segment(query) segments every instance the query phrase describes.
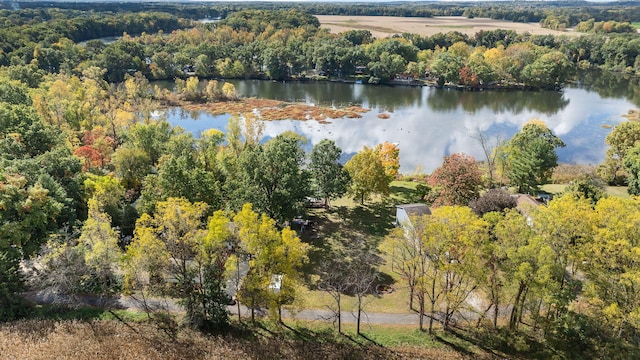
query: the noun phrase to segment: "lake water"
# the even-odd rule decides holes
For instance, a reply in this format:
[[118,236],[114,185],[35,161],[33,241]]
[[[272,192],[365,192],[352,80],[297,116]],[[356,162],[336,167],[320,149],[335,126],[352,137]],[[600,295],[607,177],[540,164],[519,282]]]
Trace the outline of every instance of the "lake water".
[[[561,91],[488,91],[472,92],[426,87],[376,86],[327,82],[279,82],[252,80],[232,81],[241,96],[305,102],[312,104],[332,106],[356,104],[372,110],[359,119],[329,119],[328,123],[313,121],[266,121],[264,135],[267,139],[291,129],[309,139],[308,150],[324,138],[333,139],[345,154],[344,161],[367,145],[371,147],[386,141],[398,144],[400,149],[401,173],[408,174],[416,172],[430,173],[441,164],[443,156],[462,151],[482,161],[483,155],[479,142],[474,138],[480,130],[492,138],[510,139],[530,118],[542,119],[568,146],[558,151],[561,163],[594,164],[602,163],[606,149],[604,139],[612,126],[625,119],[622,115],[640,106],[640,90],[637,79],[630,80],[598,72],[581,73],[578,80]],[[196,134],[208,128],[225,129],[229,115],[213,116],[203,112],[185,112],[179,109],[167,111],[168,121]],[[390,114],[388,119],[377,118],[380,113]]]

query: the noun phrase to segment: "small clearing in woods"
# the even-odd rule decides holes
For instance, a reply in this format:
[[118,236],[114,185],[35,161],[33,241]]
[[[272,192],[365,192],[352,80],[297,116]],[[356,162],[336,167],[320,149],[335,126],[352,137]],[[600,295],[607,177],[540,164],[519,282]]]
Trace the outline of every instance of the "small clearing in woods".
[[483,18],[469,18],[458,16],[451,16],[427,18],[415,17],[369,16],[316,15],[320,22],[322,27],[333,33],[339,33],[350,30],[369,30],[374,37],[381,38],[389,37],[395,34],[410,33],[418,34],[422,36],[431,36],[437,33],[446,33],[452,31],[457,31],[472,36],[481,30],[494,30],[498,29],[513,30],[518,33],[527,32],[533,35],[565,35],[576,36],[581,34],[569,30],[565,31],[560,31],[543,28],[537,23],[521,23]]

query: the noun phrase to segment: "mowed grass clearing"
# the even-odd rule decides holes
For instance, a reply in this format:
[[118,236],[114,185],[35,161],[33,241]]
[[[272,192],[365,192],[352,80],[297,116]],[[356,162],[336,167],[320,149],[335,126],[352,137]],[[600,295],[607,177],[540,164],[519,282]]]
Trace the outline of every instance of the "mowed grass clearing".
[[[627,186],[605,186],[605,193],[610,196],[625,198],[629,198],[630,197],[627,191]],[[561,194],[564,190],[568,184],[546,184],[541,187],[542,190],[551,194],[557,195]]]
[[577,36],[581,34],[573,31],[561,31],[543,28],[537,23],[521,23],[483,18],[468,18],[460,16],[448,16],[427,18],[413,17],[371,16],[316,15],[320,22],[322,27],[333,33],[339,33],[350,30],[369,30],[375,38],[389,37],[395,34],[410,33],[418,34],[422,36],[431,36],[438,33],[446,33],[452,31],[458,31],[467,35],[472,36],[481,30],[485,31],[498,29],[513,30],[519,33],[526,32],[535,35],[562,35]]
[[[316,224],[312,230],[301,235],[303,239],[314,246],[310,256],[310,263],[306,270],[308,274],[313,274],[322,261],[331,257],[333,251],[349,248],[350,244],[357,238],[364,239],[372,248],[378,248],[384,238],[394,227],[396,205],[401,204],[418,202],[419,198],[415,190],[417,182],[405,181],[393,181],[390,186],[391,194],[387,197],[378,196],[362,204],[348,197],[344,197],[333,201],[329,209],[313,209],[310,213],[310,219]],[[395,313],[410,313],[409,304],[409,292],[408,288],[399,275],[391,266],[387,254],[381,254],[385,262],[381,265],[380,283],[391,285],[394,290],[390,293],[367,296],[365,311],[372,312]],[[301,297],[304,301],[304,307],[310,309],[325,309],[329,306],[335,306],[334,301],[328,293],[313,288],[313,275],[311,275],[310,289],[305,289]],[[342,311],[352,311],[356,309],[357,301],[354,296],[343,296]]]

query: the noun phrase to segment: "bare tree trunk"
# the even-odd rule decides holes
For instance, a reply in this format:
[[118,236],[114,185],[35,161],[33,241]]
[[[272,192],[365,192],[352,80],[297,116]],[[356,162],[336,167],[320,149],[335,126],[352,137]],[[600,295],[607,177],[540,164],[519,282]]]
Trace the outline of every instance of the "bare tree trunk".
[[255,295],[252,295],[251,298],[251,320],[254,325],[255,323]]
[[430,314],[429,329],[429,334],[433,333],[433,322],[435,314],[435,301],[436,303],[435,294],[435,289],[436,281],[435,276],[432,281],[431,294],[430,300],[431,304]]
[[420,331],[424,331],[424,317],[425,305],[424,296],[422,296],[419,300],[419,329]]
[[524,290],[525,286],[525,284],[524,283],[520,283],[520,285],[514,301],[514,302],[510,317],[510,323],[509,328],[514,331],[517,327],[517,322],[520,303],[520,299]]
[[435,315],[435,301],[433,300],[431,300],[430,321],[429,319],[429,333],[432,334],[433,332],[433,323]]
[[338,292],[337,297],[337,315],[338,331],[340,335],[342,333],[341,328],[341,299],[340,292]]
[[[413,302],[414,298],[414,286],[409,286],[410,292],[410,298],[409,306],[410,310],[414,310]],[[424,300],[421,301],[424,302]],[[424,307],[424,305],[421,306]]]
[[493,304],[490,304],[478,319],[476,324],[476,328],[479,328],[482,322],[486,317],[486,314],[490,311]]
[[362,301],[361,296],[358,296],[358,301],[357,320],[357,335],[360,335],[361,315],[362,306]]
[[236,283],[236,302],[238,314],[238,319],[239,323],[242,323],[241,316],[241,311],[239,299],[238,294],[239,296],[240,288],[240,267],[239,256],[240,255],[236,254],[236,271],[237,269],[236,276],[237,274]]

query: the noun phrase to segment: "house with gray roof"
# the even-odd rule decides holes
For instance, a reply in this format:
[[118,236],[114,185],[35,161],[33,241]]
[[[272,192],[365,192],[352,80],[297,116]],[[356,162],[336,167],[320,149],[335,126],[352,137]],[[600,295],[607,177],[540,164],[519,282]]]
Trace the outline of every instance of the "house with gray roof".
[[394,224],[397,226],[401,226],[406,229],[408,225],[408,227],[412,227],[410,217],[419,217],[425,215],[431,215],[431,212],[429,208],[426,204],[415,204],[402,204],[396,206],[396,218]]

